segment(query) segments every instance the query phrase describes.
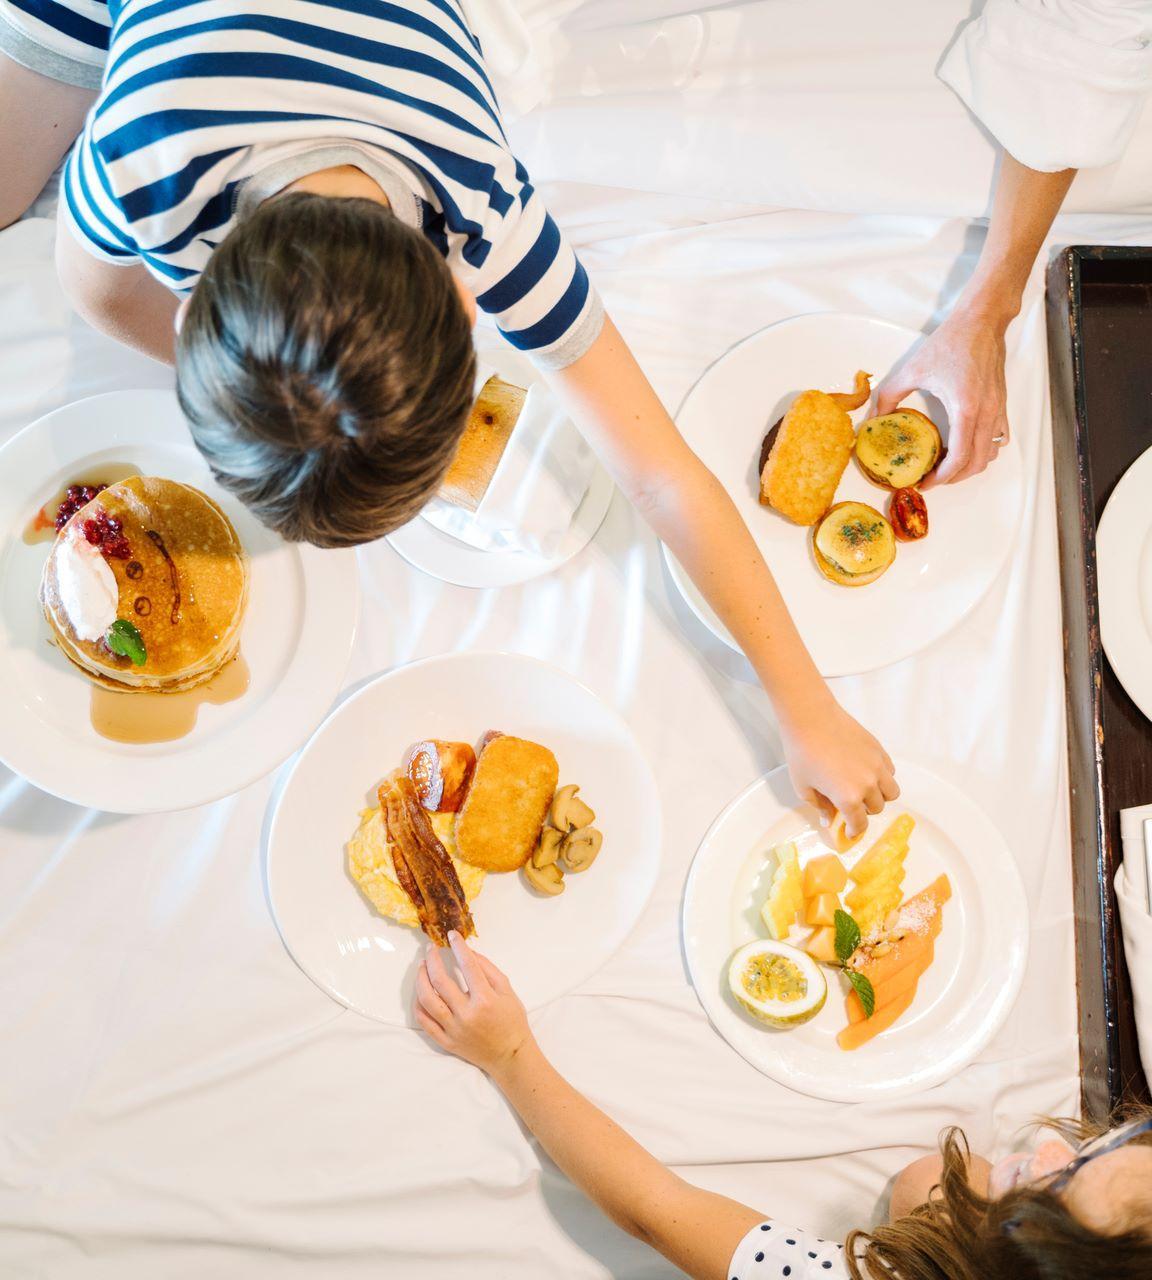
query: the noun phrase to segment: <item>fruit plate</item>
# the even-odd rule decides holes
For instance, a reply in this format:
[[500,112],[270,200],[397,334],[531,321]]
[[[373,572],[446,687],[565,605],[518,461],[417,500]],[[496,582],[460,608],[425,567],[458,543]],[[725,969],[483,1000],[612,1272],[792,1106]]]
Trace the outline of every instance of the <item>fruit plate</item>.
[[467,652],[430,658],[393,670],[364,687],[334,711],[305,748],[273,803],[265,852],[269,899],[282,940],[301,969],[335,1000],[371,1018],[394,1025],[412,1025],[411,1002],[416,969],[428,942],[421,932],[380,916],[361,894],[347,872],[346,848],[361,810],[374,804],[376,784],[400,763],[409,744],[428,738],[473,742],[491,728],[543,743],[557,755],[561,784],[578,783],[604,836],[604,847],[591,869],[568,877],[562,894],[543,898],[528,887],[520,873],[489,874],[471,907],[477,931],[474,943],[507,972],[528,1008],[535,1008],[583,983],[620,947],[644,909],[656,881],[660,859],[660,801],[653,775],[625,721],[593,692],[556,667],[516,654]]
[[[945,872],[949,876],[953,896],[946,906],[933,964],[924,975],[911,1008],[893,1026],[862,1047],[847,1053],[836,1045],[836,1035],[846,1024],[842,978],[828,968],[828,1001],[814,1020],[790,1030],[776,1030],[759,1023],[738,1006],[727,988],[727,965],[735,949],[766,934],[758,913],[767,893],[775,860],[764,856],[775,844],[796,840],[802,861],[827,850],[818,835],[816,811],[798,803],[783,767],[754,782],[719,815],[697,850],[687,881],[682,914],[683,941],[693,986],[712,1023],[733,1048],[766,1075],[802,1093],[831,1101],[857,1101],[921,1091],[949,1078],[982,1052],[1011,1011],[1023,977],[1028,951],[1028,911],[1023,886],[1011,854],[999,832],[981,810],[951,785],[912,764],[897,762],[902,798],[871,823],[868,834],[843,860],[849,867],[898,814],[906,811],[915,819],[903,886],[908,897]],[[807,935],[807,929],[796,929],[793,941]]]
[[[775,576],[799,630],[821,673],[827,677],[862,673],[894,663],[931,645],[961,622],[994,584],[1014,545],[1024,494],[1024,471],[1019,442],[1005,449],[984,474],[957,486],[939,486],[926,492],[931,531],[923,541],[898,544],[896,562],[877,582],[847,589],[823,578],[812,559],[811,533],[759,504],[758,463],[762,439],[803,388],[849,391],[858,368],[873,374],[873,387],[922,336],[911,330],[859,314],[822,313],[788,319],[748,337],[708,369],[691,390],[676,417],[680,431],[732,497]],[[695,615],[719,638],[735,649],[734,641],[666,546],[664,552],[672,579]],[[852,460],[840,482],[835,501],[864,501],[887,515],[888,491],[868,481]],[[905,403],[934,417],[947,444],[947,427],[940,410],[915,393]],[[851,415],[857,424],[873,411],[867,405]]]
[[[216,483],[191,440],[174,394],[166,391],[126,391],[97,396],[68,405],[29,425],[0,450],[0,472],[9,480],[0,490],[0,677],[6,697],[0,723],[0,761],[43,790],[75,803],[112,812],[135,813],[183,809],[230,795],[271,771],[300,746],[328,711],[342,686],[359,613],[356,555],[287,543],[262,525]],[[92,723],[92,686],[49,641],[49,631],[38,601],[39,580],[51,543],[26,543],[24,533],[37,508],[65,484],[114,465],[190,483],[223,506],[250,558],[250,589],[240,648],[250,673],[248,690],[233,702],[200,705],[192,732],[173,741],[144,744],[113,741],[99,735]]]
[[1146,717],[1152,719],[1152,519],[1147,498],[1152,480],[1152,449],[1147,450],[1128,468],[1109,497],[1096,534],[1096,552],[1101,644],[1121,684]]

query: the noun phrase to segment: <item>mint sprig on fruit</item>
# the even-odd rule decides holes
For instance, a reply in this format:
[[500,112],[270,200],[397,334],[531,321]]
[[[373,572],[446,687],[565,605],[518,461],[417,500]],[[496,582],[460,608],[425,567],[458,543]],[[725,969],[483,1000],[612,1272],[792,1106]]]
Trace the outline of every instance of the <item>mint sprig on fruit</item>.
[[835,936],[834,945],[835,952],[843,973],[860,999],[866,1018],[870,1018],[875,1010],[875,994],[871,981],[863,974],[847,967],[849,960],[858,947],[862,936],[859,926],[852,916],[838,908],[834,915]]
[[142,635],[133,623],[124,619],[118,618],[109,626],[104,638],[109,650],[118,656],[127,657],[135,667],[142,667],[146,661],[146,649]]

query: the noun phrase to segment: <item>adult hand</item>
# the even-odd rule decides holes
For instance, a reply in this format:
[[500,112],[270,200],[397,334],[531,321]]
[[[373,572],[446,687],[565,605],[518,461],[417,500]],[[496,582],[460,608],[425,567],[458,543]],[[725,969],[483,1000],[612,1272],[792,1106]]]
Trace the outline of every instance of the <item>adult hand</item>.
[[984,470],[1010,440],[1006,408],[1005,354],[1005,325],[974,311],[956,310],[917,348],[887,376],[877,390],[877,414],[891,413],[913,390],[923,390],[939,398],[947,413],[950,427],[946,456],[925,484],[952,483],[975,476]]
[[452,953],[464,979],[466,988],[449,972],[442,949],[430,945],[417,975],[414,1011],[418,1024],[439,1047],[469,1062],[492,1075],[512,1061],[523,1046],[532,1040],[524,1006],[512,989],[507,977],[488,959],[472,949],[454,930],[449,937]]
[[819,808],[827,825],[838,812],[844,817],[846,834],[852,838],[864,832],[868,815],[880,814],[886,802],[899,798],[900,790],[895,780],[893,762],[878,740],[849,715],[829,696],[828,702],[815,714],[808,715],[797,725],[782,728],[784,749],[791,779],[798,796]]

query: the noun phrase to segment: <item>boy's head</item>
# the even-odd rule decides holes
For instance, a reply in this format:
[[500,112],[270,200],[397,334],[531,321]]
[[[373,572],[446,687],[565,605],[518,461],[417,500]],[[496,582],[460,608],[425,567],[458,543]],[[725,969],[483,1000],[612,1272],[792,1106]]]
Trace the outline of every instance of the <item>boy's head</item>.
[[177,391],[195,440],[222,484],[281,535],[325,547],[353,546],[379,537],[411,519],[436,489],[451,461],[473,401],[475,364],[470,315],[443,257],[422,233],[405,225],[384,206],[365,199],[291,194],[267,201],[227,236],[213,255],[186,307],[177,345]]

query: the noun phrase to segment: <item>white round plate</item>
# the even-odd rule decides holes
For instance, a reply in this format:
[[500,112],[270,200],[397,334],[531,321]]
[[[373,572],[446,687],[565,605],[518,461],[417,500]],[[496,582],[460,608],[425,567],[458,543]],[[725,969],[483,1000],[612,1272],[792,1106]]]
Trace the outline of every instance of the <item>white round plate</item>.
[[660,802],[653,776],[625,721],[585,687],[556,667],[524,656],[499,653],[462,653],[422,660],[380,676],[336,709],[302,752],[274,803],[267,844],[267,881],[272,910],[285,945],[304,972],[335,1000],[369,1017],[395,1025],[413,1025],[410,1012],[415,972],[427,941],[422,933],[379,916],[356,888],[346,869],[346,843],[356,830],[360,810],[375,803],[375,786],[397,766],[410,743],[429,738],[475,742],[486,730],[497,729],[540,742],[556,753],[562,783],[578,782],[604,835],[604,847],[592,869],[567,878],[565,892],[551,899],[534,894],[519,873],[488,875],[471,908],[477,931],[476,944],[509,975],[527,1006],[534,1009],[587,980],[622,944],[644,908],[656,880],[660,858]]
[[[873,374],[873,388],[922,335],[864,315],[823,313],[796,317],[766,328],[740,343],[706,371],[687,396],[676,420],[685,438],[733,498],[773,572],[799,630],[821,673],[827,677],[861,673],[891,664],[925,648],[955,627],[980,601],[995,581],[1013,547],[1023,501],[1024,473],[1019,444],[1009,446],[985,473],[957,486],[940,486],[926,492],[931,532],[920,542],[899,544],[895,563],[882,578],[865,587],[844,588],[830,582],[814,567],[810,530],[795,525],[759,503],[758,461],[763,438],[803,388],[849,392],[858,368]],[[693,612],[719,638],[734,649],[736,644],[671,553],[664,549],[671,576]],[[867,480],[852,459],[841,481],[835,500],[866,502],[887,514],[888,492]],[[933,414],[918,393],[904,403]],[[867,405],[852,415],[857,424],[874,411]]]
[[[754,782],[716,819],[697,852],[687,880],[682,919],[684,945],[693,985],[712,1023],[733,1048],[766,1075],[804,1094],[833,1101],[859,1101],[923,1090],[946,1080],[979,1054],[1008,1016],[1019,990],[1027,960],[1029,930],[1027,901],[1015,863],[999,832],[979,808],[949,784],[911,764],[899,763],[902,798],[871,824],[867,837],[843,859],[849,867],[900,812],[910,812],[916,821],[906,865],[905,892],[911,895],[945,872],[953,886],[932,964],[922,979],[912,1008],[894,1025],[857,1050],[844,1052],[835,1037],[847,1023],[841,979],[828,969],[829,997],[822,1011],[810,1022],[786,1032],[767,1028],[740,1009],[728,992],[726,974],[732,952],[747,942],[767,936],[759,915],[776,862],[764,856],[778,843],[795,839],[803,864],[811,854],[827,852],[816,831],[816,812],[798,803],[783,767]],[[796,929],[794,941],[807,937],[808,929]]]
[[[495,588],[514,585],[551,573],[576,556],[594,538],[607,515],[616,488],[607,472],[597,465],[587,494],[577,511],[565,537],[552,555],[544,556],[516,550],[481,550],[440,530],[420,515],[388,536],[388,543],[412,566],[451,585],[475,588]],[[476,344],[482,363],[513,384],[527,389],[540,380],[540,375],[527,356],[510,347],[497,332],[485,328],[476,330]]]
[[[30,424],[0,451],[0,575],[0,681],[4,690],[4,712],[0,719],[0,761],[42,789],[77,804],[122,813],[169,811],[195,806],[236,792],[275,768],[307,738],[335,700],[343,683],[358,615],[358,577],[354,553],[288,543],[265,528],[215,482],[191,439],[174,394],[166,391],[128,391],[97,396],[71,404]],[[38,599],[39,581],[51,543],[26,544],[22,534],[38,508],[66,483],[110,462],[127,462],[145,473],[186,481],[210,495],[228,513],[250,558],[250,592],[240,649],[251,671],[248,691],[233,703],[201,705],[194,731],[177,741],[147,745],[121,744],[97,735],[90,722],[91,687],[51,643]]]
[[1098,527],[1096,538],[1097,580],[1102,645],[1120,683],[1145,716],[1152,719],[1152,516],[1147,497],[1152,488],[1152,449],[1147,450],[1129,467],[1110,495]]

